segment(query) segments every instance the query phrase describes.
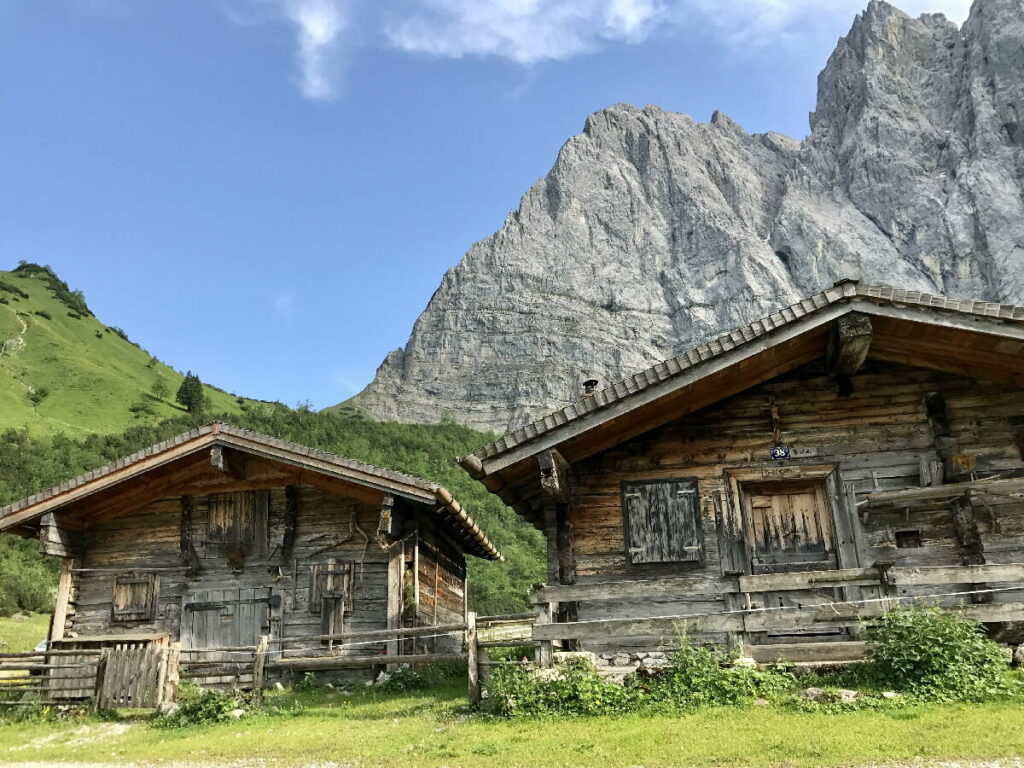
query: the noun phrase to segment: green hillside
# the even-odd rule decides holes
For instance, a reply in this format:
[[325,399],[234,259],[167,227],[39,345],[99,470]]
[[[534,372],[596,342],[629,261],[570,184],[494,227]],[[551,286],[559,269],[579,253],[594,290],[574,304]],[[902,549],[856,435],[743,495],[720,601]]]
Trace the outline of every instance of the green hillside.
[[[24,262],[13,271],[0,271],[0,428],[27,427],[36,435],[59,431],[80,435],[116,432],[141,423],[151,423],[181,414],[183,409],[174,402],[174,395],[184,377],[132,342],[122,330],[107,326],[92,314],[81,294],[70,290],[49,268]],[[206,386],[206,396],[209,409],[230,414],[241,410],[236,397]],[[166,394],[155,396],[152,388],[158,378],[165,382]]]

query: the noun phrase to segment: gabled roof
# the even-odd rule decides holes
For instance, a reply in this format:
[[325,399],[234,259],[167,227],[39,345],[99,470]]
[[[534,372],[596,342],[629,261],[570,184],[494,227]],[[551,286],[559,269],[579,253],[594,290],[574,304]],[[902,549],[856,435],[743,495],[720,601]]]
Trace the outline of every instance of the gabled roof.
[[213,422],[156,444],[117,461],[0,508],[0,531],[23,530],[45,514],[58,512],[65,507],[152,470],[214,446],[226,447],[338,480],[384,493],[435,509],[457,528],[466,551],[487,559],[500,560],[502,556],[450,492],[442,486],[408,474],[382,468],[299,444],[217,422]]
[[[546,449],[557,448],[570,439],[577,440],[584,434],[708,377],[757,356],[810,331],[823,331],[836,317],[855,311],[870,315],[877,326],[888,321],[909,322],[944,328],[965,337],[978,333],[1009,340],[994,350],[990,367],[986,369],[983,361],[974,360],[975,370],[1003,370],[1007,359],[1015,364],[1007,372],[1015,383],[1024,384],[1024,307],[953,298],[844,280],[832,287],[620,381],[479,448],[469,456],[460,458],[459,463],[477,479],[502,471]],[[910,348],[915,340],[909,339],[904,351],[892,344],[878,354],[913,364]],[[944,350],[931,348],[929,353],[939,359]],[[724,390],[718,400],[735,393]],[[983,350],[973,351],[975,359]]]

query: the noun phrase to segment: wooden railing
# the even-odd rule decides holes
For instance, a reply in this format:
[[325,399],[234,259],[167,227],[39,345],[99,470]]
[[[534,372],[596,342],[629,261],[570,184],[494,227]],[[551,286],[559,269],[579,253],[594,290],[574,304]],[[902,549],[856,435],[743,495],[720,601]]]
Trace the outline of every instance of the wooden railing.
[[[866,568],[745,575],[715,579],[696,577],[538,586],[530,595],[537,614],[532,636],[538,644],[541,664],[550,664],[556,641],[607,642],[617,637],[672,637],[682,631],[692,634],[724,633],[743,637],[750,633],[840,629],[863,624],[906,600],[943,598],[946,608],[982,622],[1024,621],[1024,602],[983,602],[998,592],[1024,591],[1024,564],[918,567],[896,567],[886,562]],[[663,616],[556,622],[560,604],[639,600],[668,600],[689,601],[700,599],[721,600],[721,611],[685,613]],[[822,595],[803,604],[773,608],[754,604],[755,596],[796,591],[842,590],[840,595]],[[914,594],[913,587],[950,585],[950,590],[939,594]],[[872,597],[862,597],[863,587],[876,588]]]

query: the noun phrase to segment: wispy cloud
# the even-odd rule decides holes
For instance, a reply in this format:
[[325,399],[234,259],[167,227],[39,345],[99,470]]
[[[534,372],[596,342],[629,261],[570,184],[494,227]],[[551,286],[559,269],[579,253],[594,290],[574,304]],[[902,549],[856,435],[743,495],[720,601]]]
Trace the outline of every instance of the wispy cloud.
[[334,69],[337,65],[337,51],[341,34],[348,27],[347,0],[281,0],[286,17],[295,25],[297,34],[297,59],[301,74],[300,87],[303,95],[310,99],[321,100],[332,98],[336,92],[336,78]]
[[[597,49],[607,42],[642,42],[657,30],[674,33],[702,28],[731,44],[773,44],[779,36],[798,36],[797,27],[812,25],[828,18],[849,20],[866,5],[866,0],[832,0],[824,5],[820,0],[421,0],[413,5],[403,7],[402,17],[386,26],[385,32],[390,43],[399,49],[448,58],[458,58],[471,55],[500,57],[524,64],[565,59]],[[898,4],[909,13],[940,12],[961,23],[967,16],[971,0],[907,0]]]
[[653,24],[663,16],[660,0],[421,0],[413,11],[386,27],[386,34],[391,44],[403,50],[456,58],[470,55],[497,56],[523,64],[564,59],[593,50],[603,41],[640,41],[648,35]]

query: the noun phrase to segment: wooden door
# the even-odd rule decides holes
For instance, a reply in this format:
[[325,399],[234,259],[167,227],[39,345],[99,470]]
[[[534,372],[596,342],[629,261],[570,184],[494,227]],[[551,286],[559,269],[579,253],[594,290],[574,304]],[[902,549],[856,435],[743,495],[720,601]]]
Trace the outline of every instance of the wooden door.
[[[271,588],[251,588],[198,591],[183,602],[181,626],[182,665],[198,672],[204,664],[209,675],[190,675],[198,684],[235,683],[251,682],[251,658],[243,663],[244,653],[211,649],[254,647],[259,643],[261,636],[271,634],[270,608]],[[204,649],[199,653],[186,652]]]
[[[744,523],[749,561],[749,572],[755,574],[834,569],[838,567],[832,510],[823,481],[806,482],[775,482],[744,484],[743,489]],[[836,589],[808,589],[761,593],[754,604],[763,603],[760,607],[789,609],[832,602],[840,598]],[[764,614],[769,625],[778,624],[778,629],[769,629],[767,636],[775,642],[779,636],[836,634],[835,630],[784,630],[787,613],[783,610]]]

